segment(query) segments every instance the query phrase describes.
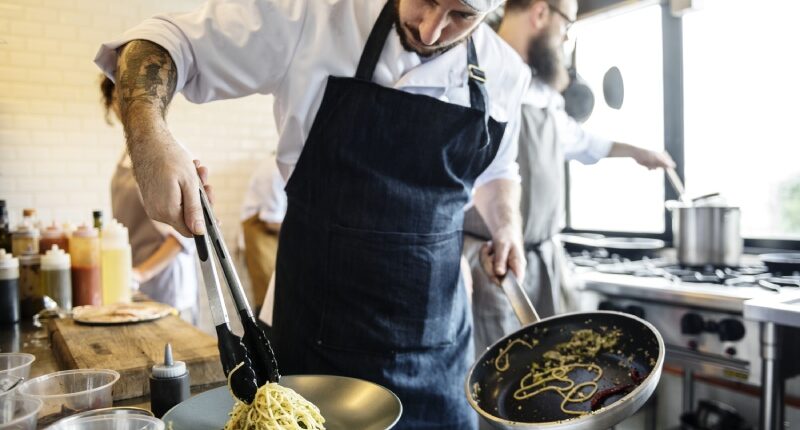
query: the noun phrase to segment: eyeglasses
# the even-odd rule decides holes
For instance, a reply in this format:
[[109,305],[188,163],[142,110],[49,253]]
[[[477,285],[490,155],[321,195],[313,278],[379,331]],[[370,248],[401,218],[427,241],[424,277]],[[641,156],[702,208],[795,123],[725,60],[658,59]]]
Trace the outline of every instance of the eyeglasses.
[[548,2],[549,3],[546,3],[550,10],[551,10],[561,16],[566,22],[566,29],[569,30],[570,28],[576,21],[572,19],[565,13],[557,7],[553,5]]

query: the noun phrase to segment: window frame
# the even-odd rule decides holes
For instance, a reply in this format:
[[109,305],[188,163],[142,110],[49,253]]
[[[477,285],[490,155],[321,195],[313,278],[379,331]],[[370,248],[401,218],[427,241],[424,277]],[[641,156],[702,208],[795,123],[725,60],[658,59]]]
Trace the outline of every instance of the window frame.
[[[661,2],[663,89],[663,102],[664,146],[676,163],[676,171],[681,180],[685,181],[684,122],[683,41],[683,32],[682,17],[673,16],[668,2]],[[572,228],[572,218],[570,198],[571,188],[569,162],[565,162],[565,206],[566,226],[562,231],[566,233],[594,233],[619,237],[644,237],[664,240],[670,247],[673,243],[671,212],[664,208],[664,231],[660,233],[577,229]],[[800,250],[800,240],[784,239],[744,238],[744,244],[747,252],[767,252],[771,250]],[[676,200],[678,196],[664,176],[664,200]]]

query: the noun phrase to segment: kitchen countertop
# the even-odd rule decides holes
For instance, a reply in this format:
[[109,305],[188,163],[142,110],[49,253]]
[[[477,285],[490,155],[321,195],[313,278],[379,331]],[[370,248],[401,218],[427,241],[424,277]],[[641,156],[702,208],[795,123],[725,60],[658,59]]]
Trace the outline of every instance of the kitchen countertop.
[[[61,370],[51,347],[48,331],[45,327],[37,328],[30,321],[12,326],[4,327],[0,332],[0,345],[2,352],[21,352],[33,354],[36,358],[31,368],[30,378],[36,377]],[[150,410],[150,399],[147,395],[139,397],[117,401],[114,402],[114,406],[132,406]],[[195,395],[226,384],[223,382],[191,387],[191,394]]]

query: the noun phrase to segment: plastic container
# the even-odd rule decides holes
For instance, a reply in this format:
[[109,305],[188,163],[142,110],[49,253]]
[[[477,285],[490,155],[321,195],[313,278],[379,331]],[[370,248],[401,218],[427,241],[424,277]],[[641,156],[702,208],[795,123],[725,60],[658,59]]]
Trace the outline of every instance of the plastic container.
[[160,418],[169,410],[176,405],[182,402],[190,397],[190,377],[185,363],[181,361],[174,361],[171,346],[168,342],[165,346],[165,353],[164,362],[153,366],[150,378],[150,387],[151,409],[154,415]]
[[28,378],[32,364],[36,359],[34,355],[25,353],[0,353],[0,393],[5,393],[12,385],[17,384],[20,378],[24,380]]
[[0,248],[0,325],[4,325],[16,323],[20,320],[19,276],[19,260],[15,258],[4,249]]
[[84,370],[71,370],[52,373],[26,381],[18,389],[18,394],[39,398],[44,403],[39,414],[40,425],[49,425],[64,417],[88,410],[111,407],[112,403],[112,388],[120,376],[118,372],[112,370],[98,369],[88,369]]
[[101,264],[103,299],[103,304],[131,303],[132,262],[131,247],[129,243],[128,229],[113,218],[102,230],[101,239]]
[[30,255],[21,255],[17,256],[19,260],[19,281],[18,285],[21,317],[32,317],[34,314],[43,309],[42,297],[40,293],[40,282],[39,278],[40,270],[40,255],[36,254]]
[[70,425],[76,421],[83,420],[90,417],[105,416],[115,416],[119,417],[128,416],[142,416],[153,417],[153,414],[149,411],[145,409],[133,407],[111,407],[82,412],[60,420],[48,429],[49,430],[62,428],[67,425]]
[[8,396],[0,399],[0,430],[35,430],[37,427],[37,417],[43,404],[41,400],[35,398],[21,397],[14,397]]
[[68,239],[62,228],[58,226],[54,221],[51,225],[43,229],[40,233],[40,237],[39,244],[40,254],[44,254],[51,249],[53,245],[57,245],[61,249],[66,251],[68,248]]
[[16,230],[12,234],[12,253],[16,256],[39,254],[39,231],[30,224],[24,223],[18,226]]
[[72,261],[72,306],[93,305],[102,305],[102,295],[100,265],[100,243],[97,230],[84,224],[74,231],[69,242],[69,253]]
[[165,423],[159,419],[154,417],[143,415],[98,415],[92,416],[82,417],[78,419],[58,423],[47,430],[165,430]]
[[71,261],[70,256],[64,250],[53,244],[46,254],[41,257],[40,270],[40,291],[43,296],[47,296],[54,300],[58,305],[60,309],[68,311],[72,309]]

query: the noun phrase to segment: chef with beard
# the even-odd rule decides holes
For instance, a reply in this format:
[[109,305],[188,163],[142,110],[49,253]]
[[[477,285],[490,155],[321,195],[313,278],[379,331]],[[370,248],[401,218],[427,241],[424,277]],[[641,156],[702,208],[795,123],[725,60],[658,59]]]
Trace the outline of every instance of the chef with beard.
[[[521,128],[517,161],[522,179],[522,193],[521,206],[525,255],[528,261],[524,286],[542,318],[558,313],[560,278],[557,261],[560,250],[553,238],[561,229],[564,204],[564,160],[577,160],[585,164],[592,164],[606,157],[629,157],[648,169],[675,167],[668,154],[655,152],[624,143],[613,141],[587,133],[566,113],[562,93],[571,80],[563,60],[563,45],[567,40],[568,29],[576,20],[578,5],[576,0],[507,0],[498,33],[529,65],[534,78],[523,99]],[[465,216],[465,255],[470,263],[473,280],[473,311],[477,353],[520,327],[507,298],[498,286],[499,276],[490,268],[492,250],[489,231],[477,210],[470,209]]]
[[277,165],[287,183],[288,208],[281,225],[275,275],[274,346],[282,374],[340,374],[373,381],[390,388],[402,401],[403,415],[396,429],[474,429],[478,419],[467,403],[462,383],[473,358],[472,321],[467,294],[460,277],[464,207],[472,199],[491,229],[494,274],[512,270],[521,278],[525,273],[519,214],[519,178],[516,157],[521,98],[530,81],[529,67],[482,21],[503,1],[495,0],[211,0],[192,13],[161,15],[147,20],[102,46],[95,61],[117,84],[128,149],[149,217],[170,224],[185,235],[205,233],[197,189],[208,180],[208,171],[177,144],[167,124],[167,108],[177,90],[196,103],[257,94],[273,95],[275,123],[279,134]]

